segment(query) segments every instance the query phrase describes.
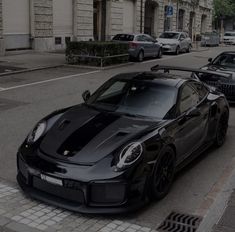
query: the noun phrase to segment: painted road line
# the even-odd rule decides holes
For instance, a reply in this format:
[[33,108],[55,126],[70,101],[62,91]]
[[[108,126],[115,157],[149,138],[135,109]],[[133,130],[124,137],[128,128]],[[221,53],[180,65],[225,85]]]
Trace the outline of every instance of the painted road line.
[[14,86],[12,87],[4,88],[0,89],[0,92],[22,88],[30,86],[38,85],[46,83],[59,81],[62,80],[69,79],[82,76],[93,74],[101,72],[100,70],[95,70],[97,71],[86,72],[88,73],[75,74],[67,76],[60,77],[46,80],[42,81],[35,82],[21,85]]
[[3,90],[5,90],[5,88],[0,87],[0,91]]

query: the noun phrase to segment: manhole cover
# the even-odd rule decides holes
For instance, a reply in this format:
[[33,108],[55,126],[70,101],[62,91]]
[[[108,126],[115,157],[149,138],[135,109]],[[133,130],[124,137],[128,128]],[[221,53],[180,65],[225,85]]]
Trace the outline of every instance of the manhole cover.
[[162,232],[196,232],[196,231],[199,226],[202,219],[202,218],[197,216],[184,214],[182,213],[172,212],[164,221],[158,228],[157,231]]

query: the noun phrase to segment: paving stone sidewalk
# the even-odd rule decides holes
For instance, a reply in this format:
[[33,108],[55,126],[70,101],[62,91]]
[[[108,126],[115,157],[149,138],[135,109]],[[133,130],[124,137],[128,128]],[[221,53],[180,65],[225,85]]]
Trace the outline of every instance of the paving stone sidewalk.
[[82,231],[91,232],[156,232],[156,230],[127,222],[103,217],[85,216],[77,213],[73,213],[65,210],[44,204],[28,198],[22,193],[18,187],[0,180],[0,232],[38,232],[42,231],[49,232],[84,232]]
[[214,228],[213,232],[234,232],[235,230],[235,190],[234,190],[229,200],[226,208],[219,222],[214,227]]

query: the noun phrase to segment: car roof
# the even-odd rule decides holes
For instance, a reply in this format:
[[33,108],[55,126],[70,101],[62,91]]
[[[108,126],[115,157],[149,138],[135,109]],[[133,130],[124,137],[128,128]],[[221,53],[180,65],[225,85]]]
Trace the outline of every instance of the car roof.
[[165,31],[162,33],[183,33],[185,32],[173,31]]
[[138,80],[149,81],[153,83],[158,84],[165,85],[178,88],[183,84],[189,80],[190,80],[190,77],[186,77],[174,74],[164,73],[149,71],[147,72],[138,72],[122,73],[117,75],[113,77],[113,79],[120,80]]
[[149,34],[143,33],[119,33],[114,36],[114,37],[118,35],[134,35],[132,36],[144,35],[151,36]]

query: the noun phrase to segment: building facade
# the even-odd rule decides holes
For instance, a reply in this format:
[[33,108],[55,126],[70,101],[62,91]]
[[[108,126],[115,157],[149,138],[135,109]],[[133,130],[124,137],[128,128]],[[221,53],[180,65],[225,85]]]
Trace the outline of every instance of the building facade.
[[[114,35],[118,33],[147,33],[156,37],[165,30],[174,30],[187,31],[192,38],[199,33],[212,30],[212,0],[16,0],[0,0],[0,53],[3,54],[7,50],[21,49],[48,50],[64,49],[67,41],[74,40],[109,40]],[[170,5],[173,9],[170,16],[168,11]]]

